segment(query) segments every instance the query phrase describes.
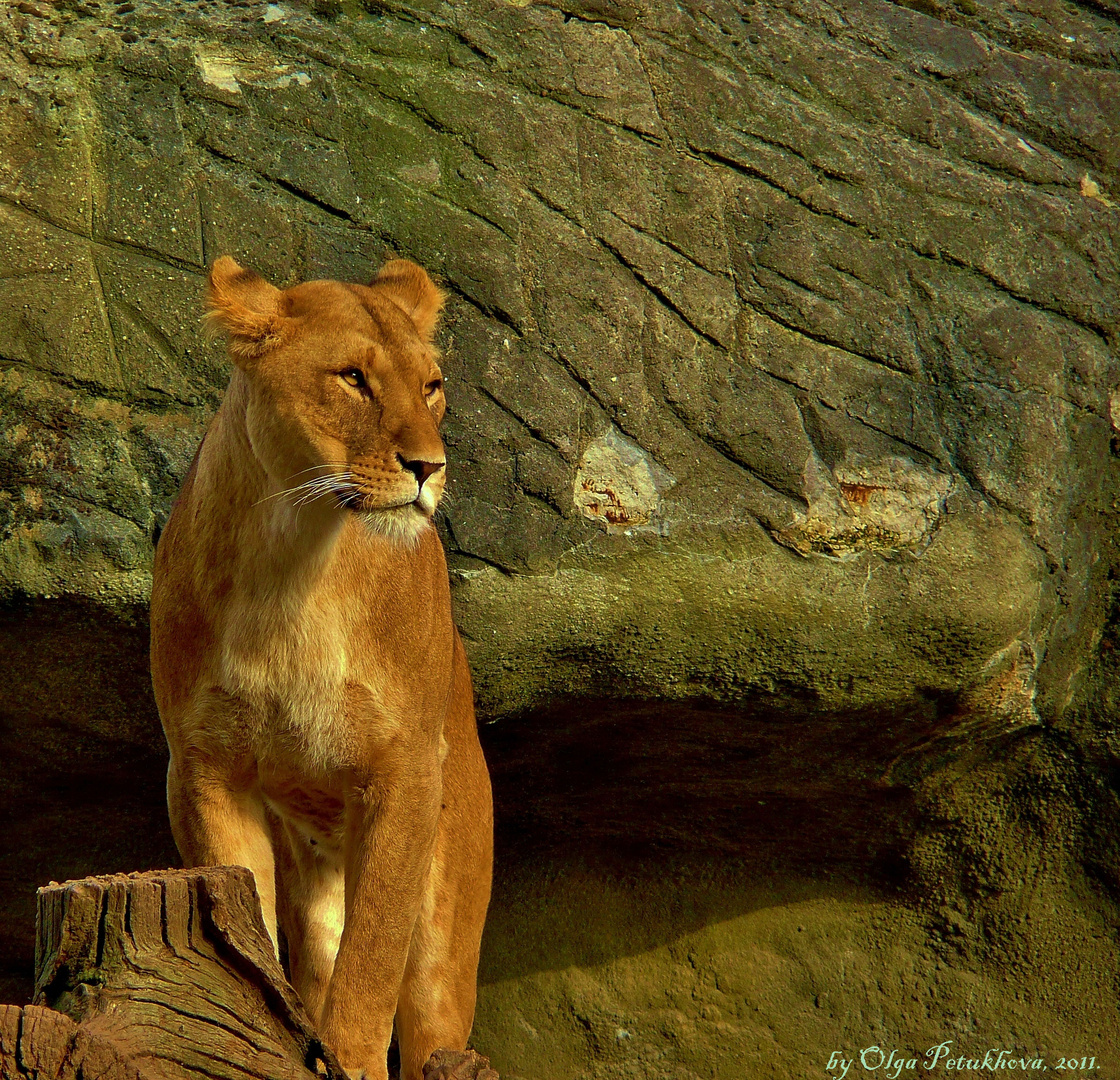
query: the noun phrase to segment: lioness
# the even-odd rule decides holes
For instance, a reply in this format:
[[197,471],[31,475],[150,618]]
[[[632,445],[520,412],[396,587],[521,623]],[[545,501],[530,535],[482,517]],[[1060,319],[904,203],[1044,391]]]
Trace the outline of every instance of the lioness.
[[252,869],[274,946],[278,921],[287,942],[291,978],[324,1038],[351,1076],[382,1078],[395,1017],[405,1080],[420,1080],[423,1063],[436,1047],[464,1049],[473,1021],[480,940],[490,889],[493,829],[490,784],[476,732],[469,667],[452,618],[445,556],[431,519],[445,487],[445,451],[437,430],[445,412],[444,387],[431,337],[444,299],[423,269],[403,259],[388,262],[369,286],[316,280],[282,291],[225,256],[209,271],[209,318],[227,333],[234,373],[157,547],[152,596],[152,669],[156,698],[170,750],[168,801],[174,837],[186,865],[239,864]]

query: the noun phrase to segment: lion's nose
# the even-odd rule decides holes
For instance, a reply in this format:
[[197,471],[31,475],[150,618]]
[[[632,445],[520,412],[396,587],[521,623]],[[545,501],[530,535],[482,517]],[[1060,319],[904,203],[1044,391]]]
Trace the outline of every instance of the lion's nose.
[[407,460],[398,454],[402,468],[413,473],[421,489],[430,476],[444,467],[445,462],[435,462],[423,460]]

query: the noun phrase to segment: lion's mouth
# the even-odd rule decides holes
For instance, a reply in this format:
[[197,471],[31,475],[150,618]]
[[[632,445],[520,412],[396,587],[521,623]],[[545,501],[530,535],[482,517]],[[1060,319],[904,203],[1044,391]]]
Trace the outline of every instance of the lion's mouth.
[[368,532],[407,546],[413,546],[418,542],[420,537],[431,525],[432,515],[416,501],[410,501],[379,507],[365,507],[355,512],[355,516]]
[[428,512],[421,502],[420,498],[383,505],[370,505],[367,500],[367,496],[356,490],[336,492],[337,501],[340,508],[348,509],[356,513],[365,514],[391,513],[403,511],[412,508],[428,517]]
[[357,512],[364,510],[364,497],[357,490],[336,491],[336,501],[340,508],[348,509]]

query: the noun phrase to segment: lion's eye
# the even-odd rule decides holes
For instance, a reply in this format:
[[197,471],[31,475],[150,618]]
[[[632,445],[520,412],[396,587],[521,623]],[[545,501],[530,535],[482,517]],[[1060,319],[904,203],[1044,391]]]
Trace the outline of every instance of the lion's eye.
[[424,388],[425,397],[430,398],[436,395],[443,385],[442,379],[435,379],[426,384]]
[[348,369],[340,372],[340,377],[351,387],[360,389],[366,387],[366,381],[361,371],[357,369]]

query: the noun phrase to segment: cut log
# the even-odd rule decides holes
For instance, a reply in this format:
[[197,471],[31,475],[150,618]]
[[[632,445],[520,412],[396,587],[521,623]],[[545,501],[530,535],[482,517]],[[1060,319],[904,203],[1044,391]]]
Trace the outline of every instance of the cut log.
[[45,1007],[31,1006],[0,1005],[0,1080],[88,1080],[94,1076],[99,1080],[143,1080],[137,1067],[123,1056],[116,1044],[90,1031],[88,1025],[78,1025],[68,1017]]
[[[242,867],[213,867],[90,878],[38,890],[35,1003],[64,1013],[78,1029],[65,1031],[41,1009],[28,1008],[16,1020],[4,1013],[3,1050],[6,1070],[10,1046],[29,1037],[28,1020],[52,1027],[43,1047],[97,1044],[102,1054],[114,1053],[135,1072],[111,1074],[124,1080],[264,1080],[306,1080],[310,1076],[346,1080],[345,1072],[318,1037],[277,960],[263,922],[253,876]],[[78,1074],[46,1070],[41,1075],[65,1077]],[[4,1071],[4,1079],[28,1074]]]

